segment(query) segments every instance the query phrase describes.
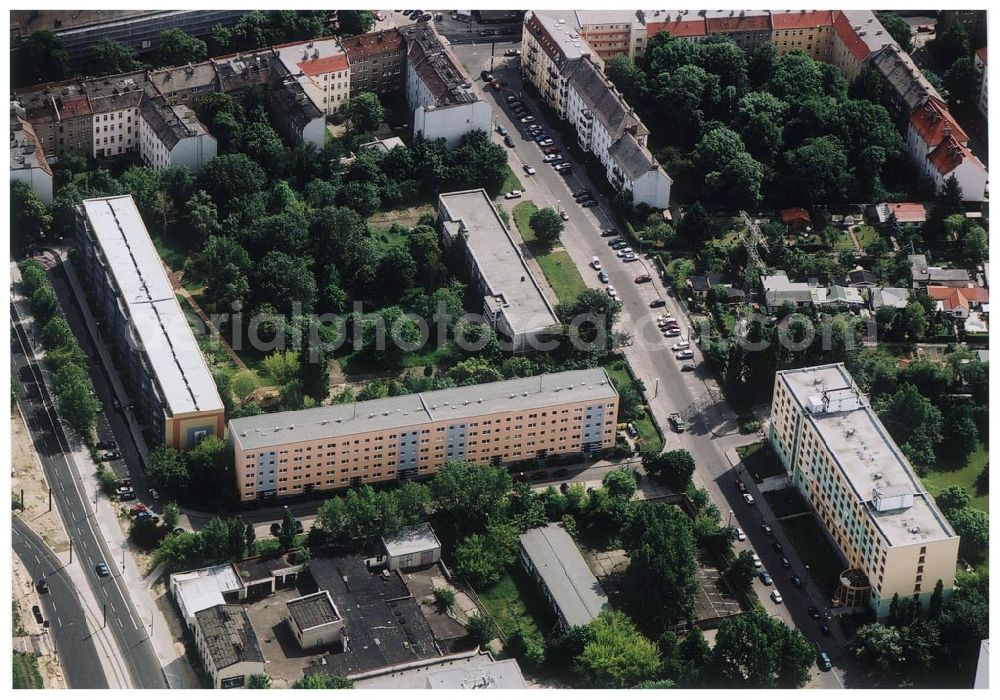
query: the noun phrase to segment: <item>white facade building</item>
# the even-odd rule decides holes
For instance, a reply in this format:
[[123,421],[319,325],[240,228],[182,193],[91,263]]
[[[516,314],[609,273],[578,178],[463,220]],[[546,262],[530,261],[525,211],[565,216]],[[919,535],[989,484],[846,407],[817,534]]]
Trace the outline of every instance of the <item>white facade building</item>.
[[11,118],[10,161],[10,179],[27,183],[45,205],[51,205],[53,197],[53,175],[32,125],[12,111]]
[[334,37],[325,37],[304,42],[297,42],[273,47],[279,58],[292,74],[298,74],[301,83],[315,103],[329,116],[335,114],[350,97],[350,67],[347,54],[340,42]]

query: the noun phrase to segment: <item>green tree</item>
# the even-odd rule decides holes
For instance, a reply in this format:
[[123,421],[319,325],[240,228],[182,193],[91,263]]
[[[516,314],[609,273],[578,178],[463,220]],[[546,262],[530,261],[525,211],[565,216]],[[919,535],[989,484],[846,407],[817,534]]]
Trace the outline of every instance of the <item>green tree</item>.
[[756,568],[752,557],[752,553],[748,550],[743,550],[735,557],[730,561],[725,570],[725,575],[729,582],[735,589],[743,591],[749,591],[756,575]]
[[440,607],[445,610],[449,610],[454,607],[456,598],[454,589],[449,588],[437,587],[433,589],[435,600]]
[[967,506],[949,512],[947,516],[955,530],[961,539],[960,544],[960,550],[964,557],[972,559],[987,549],[989,540],[989,527],[988,514],[976,508]]
[[554,245],[559,239],[560,235],[564,228],[564,223],[558,213],[553,209],[549,207],[545,207],[532,213],[529,219],[529,223],[532,230],[540,241],[548,246]]
[[609,59],[605,65],[605,73],[608,78],[623,95],[628,103],[632,105],[642,105],[646,100],[646,93],[648,89],[646,73],[624,54],[617,54]]
[[496,637],[496,627],[492,620],[484,615],[478,613],[469,616],[466,625],[469,634],[480,646],[484,646]]
[[338,10],[337,17],[340,33],[344,35],[351,35],[364,34],[372,31],[376,22],[376,18],[374,12],[365,10]]
[[266,254],[251,271],[250,276],[253,305],[270,304],[281,314],[300,313],[310,313],[315,305],[317,294],[316,280],[307,258],[297,257],[275,250]]
[[936,503],[941,512],[947,516],[950,512],[964,508],[969,504],[970,499],[970,495],[964,487],[957,485],[951,485],[941,490],[935,498]]
[[190,271],[205,282],[204,295],[214,309],[221,311],[230,309],[237,303],[241,304],[245,303],[250,293],[248,274],[251,268],[251,261],[247,252],[240,244],[229,236],[209,236],[202,250],[189,260],[187,264]]
[[187,495],[190,482],[187,460],[184,454],[167,445],[160,445],[151,452],[150,459],[149,476],[152,481],[165,497],[173,499],[179,498]]
[[60,81],[70,76],[70,57],[61,37],[48,30],[40,30],[31,33],[22,43],[18,60],[11,65],[18,67],[19,83],[23,85]]
[[659,454],[649,453],[643,454],[643,465],[649,473],[660,477],[676,492],[680,493],[687,489],[695,470],[694,458],[686,450],[678,449]]
[[301,382],[304,393],[319,404],[329,396],[330,382],[328,363],[329,359],[329,354],[322,339],[318,337],[318,329],[316,325],[311,325],[304,334],[302,350],[299,357],[300,363],[299,379]]
[[354,687],[353,682],[342,675],[330,675],[326,673],[310,673],[293,682],[292,689],[350,689]]
[[898,43],[904,52],[909,53],[913,51],[912,34],[912,29],[910,25],[904,18],[897,14],[892,12],[877,12],[876,16],[890,36]]
[[503,576],[506,569],[514,563],[518,530],[511,526],[494,523],[488,526],[486,535],[472,534],[459,543],[455,551],[455,569],[458,574],[468,580],[473,587],[480,590],[488,588],[498,582]]
[[488,522],[504,513],[509,504],[512,481],[509,473],[505,467],[482,465],[459,461],[452,461],[445,464],[435,475],[429,486],[434,509],[438,519],[454,528],[455,532],[480,532]]
[[141,69],[143,65],[136,58],[136,54],[134,50],[127,46],[109,39],[101,39],[90,48],[88,58],[90,72],[99,75],[103,75],[129,72]]
[[905,659],[905,652],[901,633],[898,628],[884,625],[880,623],[872,623],[859,627],[848,644],[848,648],[856,657],[874,665],[878,669],[885,671],[902,663]]
[[574,661],[573,667],[584,687],[597,688],[630,688],[655,678],[660,666],[660,655],[656,646],[639,632],[629,618],[623,613],[609,610],[603,612],[588,625],[590,637]]
[[42,339],[44,347],[48,350],[56,350],[69,347],[76,345],[76,341],[72,331],[64,318],[60,316],[53,316],[42,328]]
[[264,672],[260,674],[254,674],[250,676],[247,687],[249,689],[268,689],[272,687],[272,682],[270,676]]
[[696,201],[687,209],[677,227],[677,235],[688,243],[690,247],[696,248],[706,241],[714,237],[716,233],[714,226],[707,211],[700,202]]
[[916,301],[908,303],[903,312],[902,319],[903,327],[909,338],[915,341],[921,340],[925,337],[928,325],[925,311],[923,305]]
[[10,211],[11,246],[15,253],[22,254],[32,250],[48,237],[52,224],[53,218],[41,200],[28,184],[22,181],[12,180],[10,187],[11,200]]
[[381,103],[376,95],[370,92],[362,92],[351,98],[346,108],[348,117],[351,123],[352,130],[356,133],[366,133],[374,131],[384,119],[384,111]]
[[962,247],[963,255],[970,264],[974,266],[978,266],[988,259],[989,247],[988,236],[985,230],[979,225],[969,227],[964,235],[962,241]]
[[635,473],[628,469],[619,469],[606,473],[602,480],[602,484],[612,498],[621,498],[627,500],[631,499],[637,489],[637,484]]
[[195,233],[194,241],[203,241],[208,240],[215,234],[219,233],[221,228],[218,216],[218,210],[210,195],[203,190],[198,190],[187,200],[184,220],[190,230]]
[[942,414],[942,438],[939,448],[939,453],[948,459],[954,464],[964,465],[975,449],[978,442],[979,434],[972,405],[967,401],[961,400],[948,407]]
[[173,28],[162,32],[159,53],[160,63],[164,66],[177,66],[204,61],[207,57],[207,46],[205,42],[188,34],[181,29]]
[[285,506],[283,513],[278,539],[281,547],[284,551],[288,551],[292,549],[295,543],[296,531],[296,521],[289,509]]
[[779,688],[798,688],[809,679],[809,670],[815,658],[814,646],[797,630],[789,627],[779,618],[773,617],[757,606],[750,613],[725,619],[719,627],[713,652],[713,666],[717,676],[717,682],[728,687]]
[[56,398],[58,411],[81,437],[87,439],[92,434],[96,424],[97,416],[101,409],[100,402],[92,395],[90,383],[74,383]]
[[841,141],[836,136],[820,136],[809,141],[786,154],[788,185],[792,199],[804,204],[835,202],[843,201],[848,193],[850,182],[850,173],[848,156]]
[[941,412],[911,384],[905,382],[893,396],[878,403],[876,410],[889,431],[912,461],[920,466],[928,466],[934,462],[933,448],[940,441],[942,420]]
[[280,136],[268,122],[262,120],[252,122],[244,127],[241,136],[241,151],[247,155],[260,165],[262,169],[273,177],[278,176],[285,167],[286,153],[284,144]]
[[259,165],[244,154],[224,154],[213,158],[199,170],[196,180],[196,187],[208,193],[219,208],[221,216],[228,215],[233,201],[245,194],[262,191],[266,182],[266,175]]
[[170,531],[174,530],[178,525],[181,514],[180,508],[175,501],[170,501],[164,505],[163,510],[162,521],[165,528]]

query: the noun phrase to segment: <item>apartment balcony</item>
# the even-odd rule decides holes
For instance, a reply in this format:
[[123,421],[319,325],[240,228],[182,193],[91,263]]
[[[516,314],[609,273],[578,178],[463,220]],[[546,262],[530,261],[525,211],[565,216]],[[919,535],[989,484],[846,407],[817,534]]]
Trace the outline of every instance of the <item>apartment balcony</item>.
[[592,124],[594,119],[593,113],[589,110],[584,110],[581,114],[581,121],[585,121],[589,124]]

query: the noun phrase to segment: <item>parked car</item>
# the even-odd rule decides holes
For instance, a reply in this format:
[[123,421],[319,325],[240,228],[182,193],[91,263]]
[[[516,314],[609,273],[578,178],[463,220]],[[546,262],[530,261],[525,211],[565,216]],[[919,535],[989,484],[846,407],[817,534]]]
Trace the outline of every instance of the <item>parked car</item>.
[[[618,232],[613,228],[609,228],[607,229],[602,229],[601,234],[602,237],[616,236]],[[589,192],[588,195],[589,197]]]
[[827,653],[823,651],[820,651],[817,658],[817,664],[820,669],[824,671],[828,671],[832,669],[832,664],[830,659]]
[[520,122],[525,124],[530,123],[535,121],[535,117],[529,114],[530,115],[525,116],[520,119]]
[[136,518],[137,521],[145,521],[151,519],[154,515],[148,510],[144,510],[137,513]]
[[734,527],[734,531],[736,539],[741,542],[746,540],[746,536],[743,530],[739,527]]
[[548,154],[543,157],[542,160],[547,163],[556,162],[563,160],[561,156],[557,154]]
[[696,365],[692,363],[686,363],[682,365],[681,370],[683,372],[691,372],[696,370]]
[[139,503],[132,506],[129,510],[130,515],[134,516],[140,513],[147,511],[147,507],[143,504]]
[[675,359],[689,359],[693,357],[693,351],[689,350],[683,350],[675,353]]
[[555,170],[562,172],[566,172],[570,170],[572,166],[569,162],[564,162],[558,164],[554,166]]
[[95,446],[97,450],[113,450],[117,447],[117,443],[113,440],[106,441],[98,441]]
[[671,347],[674,352],[681,351],[689,349],[690,345],[689,341],[684,341],[676,343]]
[[511,48],[506,50],[505,49],[504,55],[509,57],[513,56],[517,56],[521,54],[520,50]]
[[114,410],[117,412],[121,412],[122,410],[122,406],[120,402],[116,397],[112,402]]
[[638,437],[639,434],[635,426],[632,422],[629,422],[626,427],[626,431],[629,436],[634,439]]
[[49,587],[45,578],[43,577],[38,580],[36,585],[39,592],[44,594],[49,592]]
[[563,221],[568,221],[570,217],[569,216],[568,212],[566,210],[562,210],[561,212],[560,210],[560,216]]
[[598,203],[594,200],[583,200],[578,203],[580,207],[587,208],[597,206]]
[[149,491],[151,497],[153,501],[158,501],[160,496],[158,491],[154,488],[150,488]]
[[769,573],[765,571],[761,571],[758,575],[759,579],[764,585],[768,586],[772,585],[773,581]]
[[649,303],[649,308],[660,308],[665,307],[666,303],[664,299],[655,299]]
[[617,293],[614,287],[614,286],[610,284],[606,286],[606,292],[610,297],[615,298],[617,297]]
[[760,529],[764,535],[769,536],[773,536],[773,531],[770,526],[766,524],[762,524]]
[[758,569],[762,568],[762,563],[758,555],[754,552],[752,552],[752,560],[754,567]]
[[527,164],[526,163],[523,167],[525,172],[529,175],[533,175],[537,172],[533,165]]
[[634,282],[638,284],[647,283],[652,282],[652,277],[648,274],[642,274],[635,277]]
[[95,565],[95,571],[99,577],[105,577],[109,575],[110,571],[107,565],[103,562],[99,562],[99,563]]
[[831,629],[829,625],[823,622],[820,626],[821,633],[825,636],[831,636]]
[[791,581],[794,587],[798,588],[802,588],[804,584],[800,577],[796,575],[791,575]]
[[487,82],[492,80],[493,78],[492,74],[487,70],[482,70],[480,75],[482,80]]
[[670,414],[669,421],[672,427],[676,432],[681,433],[685,432],[686,426],[685,422],[679,413],[674,412]]
[[512,190],[504,195],[504,198],[509,200],[519,198],[522,196],[522,191],[518,190]]
[[785,556],[780,556],[780,560],[782,568],[787,569],[791,569],[791,563],[789,559]]
[[497,132],[502,136],[506,136],[509,133],[507,129],[503,126],[504,125],[498,124],[496,128]]
[[775,604],[782,604],[783,600],[782,595],[775,589],[771,590],[770,598],[774,601]]
[[591,261],[591,267],[595,270],[601,270],[602,266],[598,257],[594,256]]
[[742,494],[744,500],[747,505],[755,505],[755,501],[752,495],[748,493]]
[[504,141],[507,146],[513,148],[515,144],[511,136],[509,134],[504,137]]
[[619,249],[617,252],[617,257],[623,257],[630,253],[634,252],[632,248],[627,246]]
[[136,495],[133,489],[125,487],[117,489],[116,494],[121,501],[127,501],[135,499]]
[[783,546],[780,542],[776,541],[772,544],[774,551],[780,554],[783,552]]
[[736,478],[735,482],[738,489],[741,493],[746,493],[748,489],[745,483],[742,479]]
[[609,279],[609,278],[606,271],[602,270],[598,275],[598,279],[603,283],[607,284]]
[[185,528],[181,527],[177,527],[172,530],[172,534],[177,535],[182,534],[186,532]]
[[592,196],[592,192],[589,188],[585,188],[573,193],[575,197],[588,196]]
[[542,147],[552,146],[554,143],[551,138],[546,138],[539,141],[539,145]]
[[552,145],[542,149],[544,154],[549,155],[555,154],[559,154],[560,150],[558,146]]
[[424,14],[417,18],[416,21],[418,23],[422,23],[430,21],[432,19],[432,15],[428,14]]
[[42,624],[44,619],[41,611],[39,605],[33,605],[31,609],[34,617],[37,623]]
[[664,336],[668,338],[677,337],[681,336],[681,330],[677,328],[669,328],[664,331]]
[[808,614],[814,619],[820,619],[821,616],[818,608],[814,606],[809,606],[807,609]]

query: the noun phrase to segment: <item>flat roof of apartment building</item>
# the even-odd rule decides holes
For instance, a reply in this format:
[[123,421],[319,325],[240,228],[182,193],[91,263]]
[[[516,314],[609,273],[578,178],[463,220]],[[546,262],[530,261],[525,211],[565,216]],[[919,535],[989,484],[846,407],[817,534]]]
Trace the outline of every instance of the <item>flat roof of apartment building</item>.
[[[778,372],[777,380],[783,382],[816,430],[858,498],[866,503],[868,515],[893,547],[955,537],[954,532],[937,508],[931,496],[926,492],[906,459],[843,364],[832,364]],[[876,502],[880,496],[887,500],[900,499],[901,507],[880,509]]]
[[404,428],[440,421],[452,421],[503,412],[516,412],[571,402],[599,401],[616,397],[617,393],[604,368],[570,371],[360,402],[232,419],[229,424],[230,434],[239,448],[245,450],[261,449],[305,441],[334,438],[366,432]]
[[558,12],[542,11],[533,13],[526,23],[529,31],[538,38],[541,45],[551,58],[557,58],[570,62],[590,54],[590,48],[585,39],[581,37],[575,12],[570,11]]
[[440,202],[450,222],[461,222],[468,249],[478,263],[479,271],[491,291],[496,295],[503,295],[503,312],[515,331],[542,329],[558,324],[559,320],[520,252],[518,244],[498,214],[493,203],[484,190],[479,189],[440,194]]
[[472,651],[429,660],[422,664],[407,664],[398,668],[390,668],[351,676],[355,689],[401,690],[406,689],[518,689],[527,687],[516,659],[494,660],[488,651]]
[[609,605],[607,596],[587,564],[571,536],[558,523],[531,529],[520,536],[520,543],[529,559],[548,590],[556,606],[569,626],[586,625],[600,614]]
[[176,297],[160,259],[131,195],[84,200],[81,206],[90,224],[95,239],[103,254],[133,324],[134,336],[131,340],[139,345],[147,355],[170,414],[175,416],[196,412],[222,410],[223,405],[213,378]]

